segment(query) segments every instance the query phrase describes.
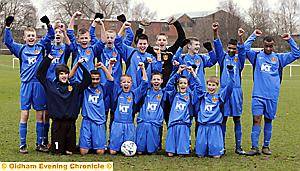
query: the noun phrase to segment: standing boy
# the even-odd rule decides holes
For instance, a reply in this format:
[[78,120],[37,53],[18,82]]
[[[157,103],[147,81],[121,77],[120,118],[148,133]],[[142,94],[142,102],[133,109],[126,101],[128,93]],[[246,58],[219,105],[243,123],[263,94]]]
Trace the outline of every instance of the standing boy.
[[262,153],[267,155],[271,155],[271,151],[269,147],[272,134],[272,121],[276,118],[277,106],[279,94],[283,68],[294,61],[300,57],[300,51],[296,43],[289,34],[282,34],[282,39],[288,42],[291,48],[291,52],[285,53],[277,53],[273,52],[275,42],[273,38],[269,36],[264,37],[263,42],[264,50],[258,51],[250,50],[250,47],[257,37],[260,37],[263,33],[259,30],[255,30],[253,34],[249,37],[245,43],[246,55],[253,67],[253,77],[254,81],[252,96],[252,105],[253,123],[251,137],[252,149],[246,154],[251,156],[260,154],[258,141],[260,136],[262,115],[264,116],[264,141],[262,149]]
[[47,35],[42,38],[37,44],[36,41],[37,38],[35,29],[30,27],[25,29],[24,33],[24,37],[25,45],[14,42],[12,34],[10,27],[14,19],[13,15],[6,18],[5,23],[6,26],[4,34],[4,42],[7,47],[11,52],[15,56],[20,60],[20,70],[21,86],[20,91],[21,111],[21,115],[19,127],[20,141],[20,145],[19,152],[23,154],[28,153],[26,140],[27,132],[27,124],[29,116],[29,111],[32,105],[34,110],[36,110],[36,151],[48,152],[48,148],[43,143],[44,134],[48,134],[48,132],[44,133],[43,114],[47,108],[46,105],[46,98],[44,90],[42,86],[39,82],[36,76],[36,72],[45,54],[45,47],[50,45],[51,41],[54,37],[54,31],[47,16],[42,17],[41,20],[43,23],[47,24],[48,30]]
[[230,39],[227,46],[227,53],[223,49],[222,43],[219,37],[219,23],[213,23],[212,27],[214,34],[214,45],[216,54],[220,68],[220,87],[222,91],[227,85],[229,77],[229,72],[226,67],[228,65],[234,65],[234,82],[235,82],[231,96],[228,101],[226,101],[224,105],[222,110],[224,115],[222,125],[222,131],[224,139],[224,145],[225,147],[226,128],[227,118],[232,115],[234,123],[235,139],[236,144],[235,149],[235,153],[241,155],[245,154],[241,146],[242,134],[241,120],[240,120],[242,112],[243,100],[243,95],[241,85],[241,74],[244,67],[245,60],[246,56],[243,39],[244,30],[240,28],[238,31],[239,43],[234,39]]

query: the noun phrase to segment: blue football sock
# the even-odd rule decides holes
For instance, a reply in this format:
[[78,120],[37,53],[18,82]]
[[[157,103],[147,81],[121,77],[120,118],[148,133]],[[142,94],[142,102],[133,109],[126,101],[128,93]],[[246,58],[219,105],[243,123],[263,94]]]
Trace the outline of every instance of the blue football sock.
[[258,148],[258,144],[261,128],[261,126],[257,125],[253,125],[252,128],[251,139],[252,143],[252,147]]
[[19,126],[19,130],[20,142],[20,146],[22,146],[26,145],[26,141],[27,129],[27,123],[20,123]]
[[265,122],[264,129],[264,142],[263,146],[266,147],[268,147],[270,144],[270,142],[272,134],[272,122]]
[[50,125],[49,122],[45,122],[47,123],[44,123],[44,144],[47,145],[49,143],[48,138],[48,134]]
[[44,135],[44,124],[41,122],[36,122],[36,131],[37,141],[36,139],[37,145],[38,145],[42,144]]
[[242,133],[242,129],[240,120],[236,120],[238,121],[234,121],[235,126],[234,124],[235,135],[236,147],[237,148],[241,147]]

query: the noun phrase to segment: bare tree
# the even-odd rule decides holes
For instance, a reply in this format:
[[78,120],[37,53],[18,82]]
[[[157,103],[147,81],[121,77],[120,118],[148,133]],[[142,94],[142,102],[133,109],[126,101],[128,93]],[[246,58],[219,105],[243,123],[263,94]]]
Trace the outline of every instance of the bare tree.
[[258,28],[264,32],[269,33],[271,32],[270,24],[271,22],[270,14],[270,10],[268,7],[267,1],[263,0],[252,0],[252,4],[249,9],[248,12],[249,17],[250,19],[250,23],[249,23],[252,28],[253,29]]
[[14,28],[19,29],[23,26],[30,26],[35,27],[37,22],[36,10],[30,0],[0,0],[0,14],[1,34],[0,36],[2,37],[5,24],[4,25],[4,21],[6,17],[11,15],[15,17],[15,20],[12,26]]
[[151,11],[145,4],[144,2],[141,2],[134,4],[132,8],[130,9],[131,13],[130,16],[131,20],[139,21],[143,19],[148,19],[150,20],[155,18],[157,14],[156,13],[155,11]]
[[280,5],[278,10],[275,11],[279,11],[280,15],[279,14],[281,21],[282,27],[282,31],[291,34],[296,32],[298,24],[300,12],[300,5],[299,1],[291,0],[281,0],[279,1]]
[[238,3],[234,3],[233,0],[223,0],[219,2],[219,6],[216,8],[219,10],[223,10],[228,12],[235,16],[240,16],[241,14],[240,9],[239,11],[240,7],[236,4]]

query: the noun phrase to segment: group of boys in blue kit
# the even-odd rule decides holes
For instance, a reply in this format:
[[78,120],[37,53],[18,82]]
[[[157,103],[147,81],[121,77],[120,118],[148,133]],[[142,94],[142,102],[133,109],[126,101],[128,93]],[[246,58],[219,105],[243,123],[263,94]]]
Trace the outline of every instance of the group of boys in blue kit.
[[[106,150],[113,155],[120,152],[122,144],[126,141],[136,142],[138,154],[154,154],[161,150],[163,121],[166,121],[167,131],[165,145],[165,151],[169,157],[176,155],[185,156],[191,154],[191,129],[193,118],[195,119],[195,154],[199,157],[208,157],[219,158],[225,154],[226,125],[228,117],[233,117],[235,136],[235,154],[252,156],[260,154],[258,141],[261,130],[261,119],[264,114],[264,141],[261,152],[267,155],[271,155],[270,144],[272,132],[272,121],[276,116],[277,105],[283,68],[300,57],[300,49],[289,34],[283,34],[282,38],[288,42],[291,48],[291,52],[285,53],[273,53],[274,38],[267,36],[263,39],[264,48],[260,51],[252,51],[251,46],[256,38],[262,35],[261,31],[257,30],[244,42],[243,38],[245,31],[240,27],[237,33],[238,39],[230,39],[225,50],[219,37],[219,24],[216,22],[211,25],[214,37],[213,45],[209,42],[202,43],[208,54],[200,54],[200,41],[194,37],[187,39],[180,23],[172,18],[169,23],[174,25],[178,31],[178,38],[172,48],[166,48],[167,42],[167,37],[164,33],[157,36],[157,46],[149,48],[148,36],[141,31],[137,33],[135,39],[136,47],[132,46],[134,36],[131,26],[124,15],[118,16],[118,20],[122,22],[122,26],[117,34],[114,30],[105,30],[102,14],[97,13],[91,25],[90,30],[79,29],[76,38],[74,28],[75,19],[81,16],[81,12],[74,12],[67,29],[59,20],[52,27],[46,15],[40,20],[48,26],[48,33],[36,44],[36,33],[33,28],[29,28],[24,31],[24,39],[27,44],[23,45],[14,42],[10,28],[14,19],[11,15],[5,19],[6,27],[4,37],[5,44],[14,55],[20,59],[20,66],[21,87],[20,91],[21,107],[21,116],[19,128],[20,138],[20,153],[28,153],[26,140],[28,115],[32,104],[36,112],[37,151],[49,152],[48,141],[49,117],[51,121],[51,134],[50,151],[55,154],[73,154],[76,150],[76,121],[80,112],[82,116],[79,140],[79,151],[83,156],[93,150],[98,154],[104,154]],[[241,120],[243,101],[243,96],[241,84],[243,70],[246,58],[250,61],[253,67],[253,82],[252,105],[253,123],[251,136],[252,148],[248,153],[242,149],[242,131]],[[220,67],[220,80],[214,76],[205,78],[205,69],[214,66],[217,62]],[[101,38],[97,38],[95,33],[97,24],[101,30]],[[66,65],[72,53],[72,70]],[[183,47],[187,47],[187,54],[183,54]],[[110,119],[109,127],[105,126]],[[109,138],[105,137],[108,130]],[[121,68],[124,64],[126,69]]]

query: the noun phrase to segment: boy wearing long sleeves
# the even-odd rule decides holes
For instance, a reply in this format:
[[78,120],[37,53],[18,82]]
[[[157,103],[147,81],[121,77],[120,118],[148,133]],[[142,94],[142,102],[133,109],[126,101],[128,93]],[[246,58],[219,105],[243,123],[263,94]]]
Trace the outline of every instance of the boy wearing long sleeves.
[[199,124],[197,133],[196,138],[196,143],[195,148],[196,154],[200,157],[211,156],[215,158],[220,158],[224,153],[224,144],[221,126],[223,118],[223,114],[221,111],[221,105],[225,103],[231,96],[232,91],[234,83],[233,79],[234,77],[233,65],[227,65],[227,69],[229,73],[229,76],[227,85],[217,93],[217,90],[219,83],[218,79],[214,76],[207,79],[207,91],[201,86],[196,88],[196,98],[193,99],[193,104],[196,105],[196,111],[198,115],[197,120]]
[[243,100],[243,96],[241,84],[241,74],[244,67],[245,60],[246,56],[243,39],[244,30],[240,28],[238,31],[239,43],[237,43],[237,40],[233,39],[230,40],[227,46],[227,53],[223,49],[222,43],[219,37],[219,24],[213,22],[212,27],[214,34],[214,45],[216,54],[220,68],[220,88],[223,89],[227,86],[227,81],[229,77],[229,73],[226,67],[228,65],[234,65],[234,79],[235,83],[233,89],[231,97],[227,100],[223,106],[223,114],[224,114],[222,126],[222,131],[224,139],[224,145],[225,147],[226,132],[226,128],[227,118],[232,115],[234,123],[235,139],[236,144],[235,149],[235,153],[242,155],[246,153],[243,150],[241,145],[242,137],[242,131],[241,120],[240,120],[242,113]]
[[49,57],[45,57],[40,65],[37,73],[37,77],[40,82],[44,88],[46,93],[49,116],[52,120],[51,131],[51,152],[57,154],[71,154],[75,151],[76,145],[76,127],[75,123],[79,113],[80,109],[80,97],[83,92],[91,83],[91,77],[88,71],[82,64],[85,61],[81,58],[73,68],[75,71],[79,66],[83,72],[83,79],[81,83],[69,84],[69,69],[67,65],[63,64],[59,64],[56,68],[56,78],[54,81],[46,78],[48,68],[51,64],[51,60],[53,60],[53,57],[49,55]]
[[253,67],[253,79],[252,104],[253,123],[251,136],[252,146],[251,150],[246,154],[251,156],[260,154],[258,143],[261,129],[261,125],[262,115],[264,116],[264,141],[262,149],[262,153],[267,155],[271,155],[271,151],[269,147],[272,134],[272,122],[276,117],[277,106],[282,76],[282,72],[283,68],[294,61],[300,57],[300,51],[296,43],[289,34],[283,34],[282,39],[288,42],[291,48],[291,52],[283,53],[277,53],[273,52],[273,48],[275,42],[273,38],[269,36],[264,37],[263,41],[264,49],[260,51],[249,50],[252,44],[256,38],[262,35],[262,32],[259,30],[255,30],[253,34],[249,37],[245,43],[246,52],[246,56],[249,60]]
[[50,44],[54,37],[54,31],[50,23],[49,19],[45,16],[40,20],[47,24],[48,30],[47,35],[42,38],[37,44],[36,42],[37,36],[34,28],[26,28],[24,32],[24,39],[26,43],[24,45],[14,42],[12,34],[10,27],[14,19],[14,16],[8,16],[5,21],[6,27],[4,33],[4,43],[14,56],[16,56],[20,61],[20,70],[21,86],[20,91],[21,115],[19,127],[20,141],[20,147],[19,152],[23,154],[28,153],[27,148],[26,138],[27,134],[27,123],[29,116],[29,112],[31,105],[35,111],[36,109],[36,132],[37,136],[36,145],[36,151],[48,152],[48,148],[43,144],[44,133],[43,114],[47,108],[46,103],[46,98],[44,90],[42,86],[39,82],[36,76],[36,72],[45,54],[45,48]]

